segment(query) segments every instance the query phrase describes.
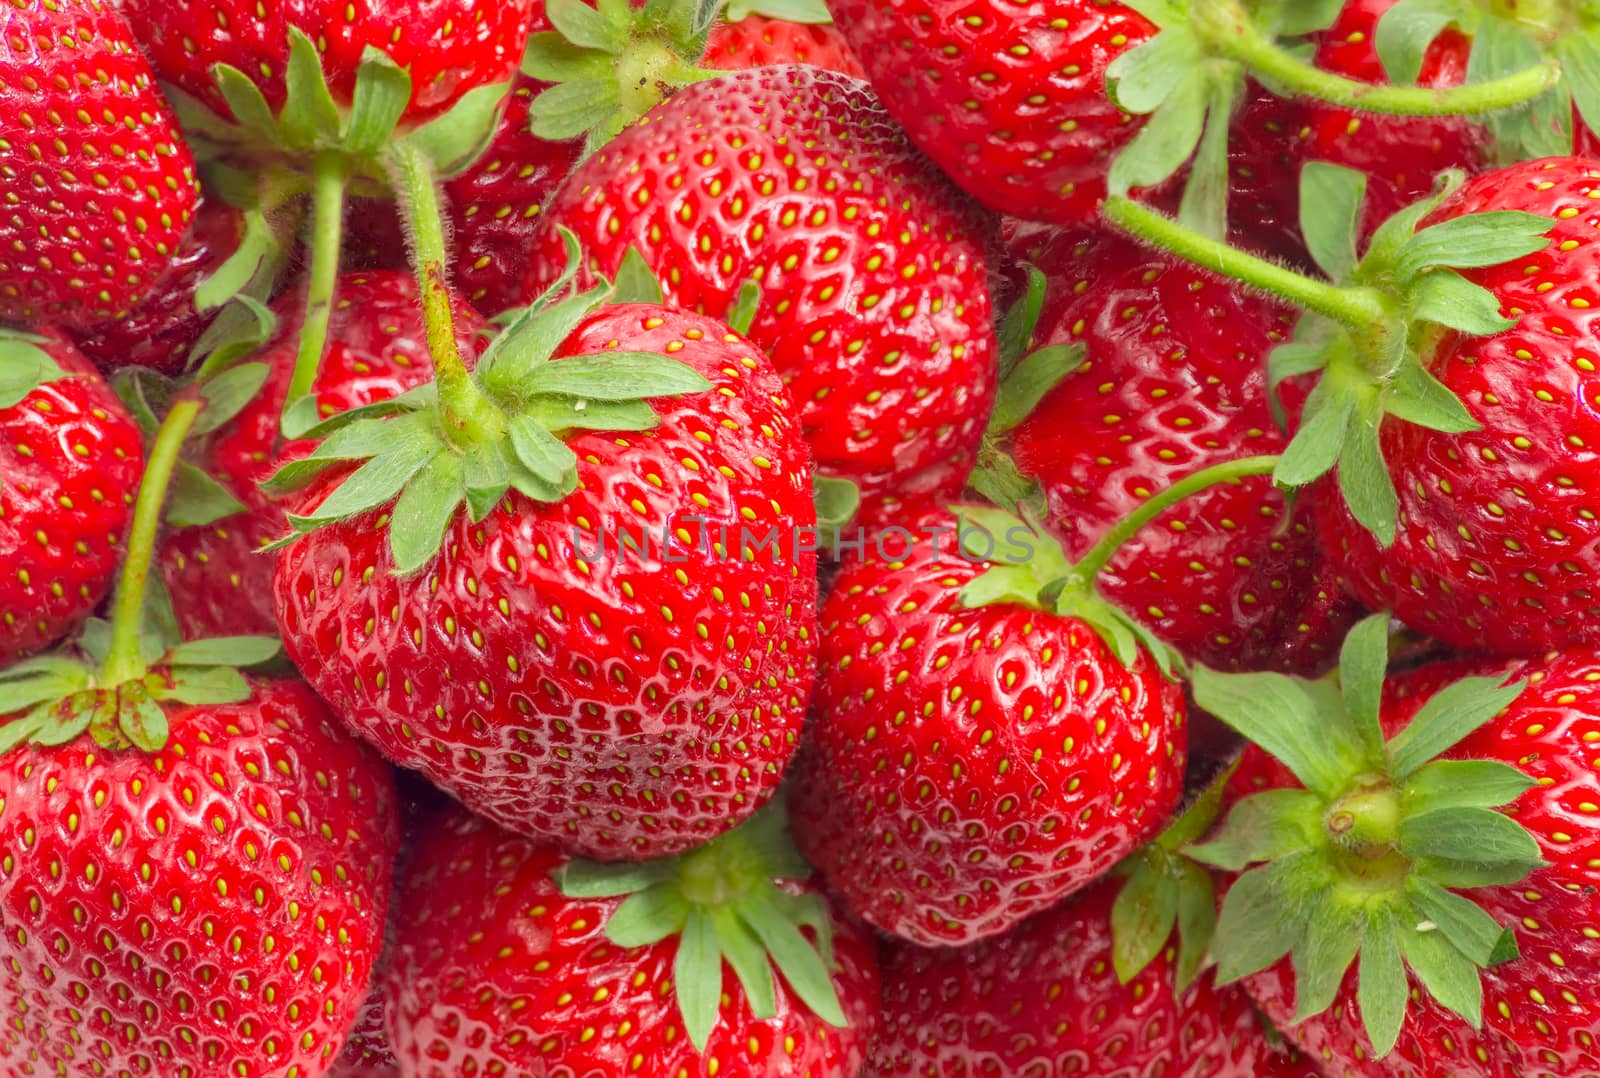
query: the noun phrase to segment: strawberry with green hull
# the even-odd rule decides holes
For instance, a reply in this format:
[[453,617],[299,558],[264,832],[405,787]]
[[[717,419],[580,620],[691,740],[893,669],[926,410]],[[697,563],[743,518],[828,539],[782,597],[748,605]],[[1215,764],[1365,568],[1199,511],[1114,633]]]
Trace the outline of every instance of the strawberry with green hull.
[[170,607],[145,589],[162,506],[181,442],[205,404],[186,396],[175,403],[154,441],[137,504],[111,623],[89,622],[75,650],[31,659],[0,673],[0,805],[0,916],[9,927],[0,946],[0,1007],[14,1017],[0,1034],[0,1055],[10,1073],[312,1075],[328,1069],[357,1013],[382,942],[397,824],[393,779],[377,756],[346,734],[319,699],[302,683],[245,677],[235,666],[266,661],[278,652],[272,638],[233,638],[178,645]]
[[16,0],[8,5],[4,33],[0,35],[0,179],[8,193],[0,219],[0,321],[77,326],[122,317],[150,292],[178,252],[199,195],[193,159],[134,39],[131,24],[107,0]]
[[548,208],[525,282],[525,296],[539,293],[560,269],[561,229],[576,232],[594,272],[614,273],[631,245],[661,281],[669,305],[743,322],[755,298],[748,335],[769,352],[800,407],[801,423],[821,475],[857,484],[870,519],[876,499],[888,494],[925,491],[953,498],[966,480],[963,462],[977,447],[994,394],[995,347],[980,219],[904,140],[863,83],[812,67],[790,66],[736,73],[684,88],[583,163]]
[[37,335],[0,331],[0,550],[0,668],[61,638],[91,613],[110,588],[131,515],[132,497],[144,459],[139,428],[102,378],[63,336],[51,330]]
[[[310,454],[316,443],[312,438],[283,442],[278,429],[295,363],[305,301],[296,288],[274,306],[277,328],[268,341],[228,376],[241,381],[240,410],[218,426],[193,438],[186,450],[186,477],[195,482],[180,486],[167,513],[169,527],[156,558],[160,573],[176,602],[179,625],[186,639],[223,635],[269,634],[278,631],[270,588],[274,559],[258,551],[288,530],[285,500],[259,488],[283,462]],[[330,324],[331,343],[312,389],[318,415],[324,419],[400,395],[427,383],[432,375],[417,286],[410,274],[391,272],[342,275]],[[486,322],[459,300],[454,308],[459,348],[471,355]],[[195,475],[209,476],[220,490]],[[189,499],[190,491],[212,497]]]
[[1600,833],[1591,822],[1600,787],[1589,762],[1599,732],[1594,703],[1600,660],[1589,648],[1529,660],[1432,663],[1384,679],[1386,623],[1377,617],[1351,633],[1338,679],[1308,684],[1274,675],[1197,674],[1197,700],[1265,746],[1247,750],[1231,783],[1231,814],[1220,832],[1188,854],[1240,874],[1227,891],[1215,939],[1219,979],[1242,982],[1274,1022],[1334,1076],[1440,1078],[1467,1073],[1493,1078],[1587,1074],[1600,1066],[1594,1036],[1600,1017],[1590,972],[1600,957],[1593,926],[1600,912],[1594,854]]
[[807,879],[812,872],[789,846],[776,805],[737,830],[684,857],[637,866],[598,866],[577,861],[458,810],[441,820],[419,840],[418,868],[397,894],[398,944],[386,984],[403,1074],[417,1078],[452,1078],[464,1074],[684,1075],[699,1078],[853,1078],[861,1069],[880,1006],[876,942]]
[[[1049,280],[1033,342],[1039,349],[1084,345],[1084,359],[1004,436],[1022,474],[1040,484],[1050,509],[1047,522],[1062,539],[1069,556],[1081,556],[1114,524],[1146,498],[1198,470],[1242,455],[1279,453],[1286,442],[1269,408],[1264,360],[1293,330],[1290,309],[1119,237],[1056,233],[1041,242],[1033,235],[1026,256]],[[1311,507],[1302,500],[1289,520],[1285,501],[1265,476],[1212,488],[1172,509],[1123,547],[1099,579],[1103,593],[1187,657],[1221,668],[1311,672],[1331,662],[1357,607],[1343,595],[1311,532]]]

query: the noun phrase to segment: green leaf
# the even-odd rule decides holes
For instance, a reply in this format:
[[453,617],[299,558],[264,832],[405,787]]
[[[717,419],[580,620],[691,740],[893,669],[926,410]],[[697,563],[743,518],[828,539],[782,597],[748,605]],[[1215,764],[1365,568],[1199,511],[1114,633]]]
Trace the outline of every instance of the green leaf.
[[111,627],[109,622],[96,616],[86,620],[78,635],[78,647],[97,667],[103,665],[109,652],[111,637]]
[[88,730],[94,711],[90,700],[80,698],[64,702],[53,708],[41,708],[38,726],[31,736],[32,743],[40,746],[51,747],[66,745],[75,740]]
[[[1275,484],[1290,487],[1304,486],[1328,473],[1338,461],[1350,419],[1356,404],[1354,396],[1335,386],[1333,378],[1323,377],[1313,389],[1305,402],[1300,427],[1283,452],[1272,476]],[[1288,359],[1303,363],[1308,361],[1309,353],[1289,353]]]
[[1428,49],[1444,29],[1458,18],[1462,5],[1459,0],[1400,0],[1380,17],[1374,37],[1374,44],[1390,83],[1403,86],[1416,84]]
[[1049,280],[1037,266],[1023,264],[1020,268],[1025,274],[1025,287],[1023,293],[1004,314],[998,326],[998,336],[1000,363],[1000,378],[1002,383],[1013,369],[1027,354],[1048,293]]
[[1388,1055],[1397,1043],[1409,996],[1407,978],[1400,954],[1394,924],[1387,910],[1379,908],[1371,913],[1363,937],[1358,969],[1357,1001],[1364,1028],[1378,1058]]
[[1459,951],[1435,928],[1401,922],[1397,927],[1398,944],[1405,961],[1427,992],[1448,1009],[1461,1016],[1475,1029],[1481,1026],[1483,996],[1478,968]]
[[1366,259],[1377,264],[1389,265],[1395,262],[1412,238],[1418,225],[1450,195],[1465,182],[1466,176],[1461,169],[1450,169],[1439,173],[1431,193],[1394,214],[1380,224],[1369,242]]
[[[394,498],[409,480],[431,461],[442,448],[441,442],[431,430],[405,429],[400,437],[389,443],[380,454],[371,458],[343,481],[309,517],[290,519],[314,523],[338,521],[372,510]],[[359,428],[351,427],[340,433],[353,433]],[[391,420],[382,422],[394,425],[401,421]]]
[[1203,48],[1195,34],[1186,23],[1181,22],[1169,28],[1164,29],[1148,42],[1117,57],[1106,70],[1108,88],[1114,100],[1125,111],[1138,115],[1153,113],[1173,96],[1203,60]]
[[567,445],[530,417],[521,414],[511,420],[508,430],[511,443],[518,460],[534,474],[557,486],[563,486],[569,482],[577,467],[577,457]]
[[661,305],[664,301],[660,282],[636,246],[629,245],[624,253],[615,276],[608,301],[613,304],[636,303]]
[[1389,619],[1388,614],[1376,614],[1365,619],[1348,632],[1341,651],[1339,677],[1346,711],[1361,736],[1372,759],[1384,758],[1385,743],[1380,717],[1380,705],[1389,657],[1388,649]]
[[1336,283],[1348,280],[1358,262],[1357,241],[1361,212],[1367,189],[1366,173],[1319,161],[1310,161],[1303,167],[1300,178],[1301,225],[1308,249],[1318,266]]
[[992,433],[1003,433],[1014,429],[1030,415],[1046,395],[1083,364],[1086,357],[1086,347],[1080,343],[1050,345],[1036,350],[1021,360],[1001,384],[988,429]]
[[730,22],[738,22],[752,15],[759,15],[778,20],[806,24],[829,24],[833,20],[823,0],[731,0],[725,11],[725,18]]
[[328,143],[338,138],[340,121],[339,112],[325,79],[320,55],[315,44],[300,27],[290,26],[288,30],[290,41],[290,53],[286,71],[286,97],[279,121],[286,145],[301,149]]
[[760,284],[752,279],[746,279],[740,286],[734,302],[730,308],[726,321],[730,328],[741,335],[748,335],[758,313],[763,293]]
[[1218,921],[1214,882],[1209,872],[1189,862],[1180,862],[1178,922],[1179,950],[1174,972],[1175,989],[1181,997],[1197,977],[1208,955]]
[[1513,862],[1460,861],[1440,858],[1419,858],[1414,867],[1416,872],[1443,887],[1466,890],[1481,887],[1510,885],[1521,882],[1542,863]]
[[606,300],[609,287],[601,285],[581,293],[551,302],[541,302],[524,310],[489,346],[479,360],[478,371],[480,380],[501,394],[524,398],[531,393],[530,381],[534,373],[546,364],[579,325]]
[[481,522],[505,496],[511,485],[511,474],[515,461],[514,450],[502,440],[471,446],[464,455],[462,465],[462,484],[470,517],[474,523]]
[[239,414],[242,409],[259,395],[270,373],[269,365],[259,362],[238,364],[205,382],[203,389],[204,406],[192,429],[196,435],[212,432]]
[[836,1028],[844,1028],[848,1023],[827,967],[815,946],[803,936],[799,928],[774,901],[770,890],[758,890],[739,903],[737,909],[739,916],[761,942],[790,988],[815,1015]]
[[1177,921],[1180,899],[1178,880],[1169,875],[1147,865],[1137,868],[1116,896],[1111,913],[1113,967],[1120,982],[1126,985],[1163,950]]
[[238,670],[232,667],[184,667],[173,670],[173,686],[155,694],[161,699],[189,705],[204,705],[242,702],[250,697],[249,683]]
[[439,446],[432,458],[407,482],[396,501],[388,533],[390,549],[397,574],[403,577],[413,574],[431,561],[441,549],[446,531],[465,498],[462,458],[450,450]]
[[1398,514],[1398,497],[1393,480],[1382,454],[1379,431],[1384,415],[1376,399],[1363,399],[1349,412],[1338,468],[1339,488],[1352,515],[1386,548],[1394,543]]
[[133,746],[145,752],[158,752],[164,748],[169,736],[169,724],[165,710],[155,700],[145,699],[130,702],[125,695],[118,705],[121,731]]
[[1548,234],[1555,224],[1551,218],[1513,211],[1491,211],[1458,217],[1426,228],[1416,233],[1402,250],[1396,269],[1402,278],[1413,278],[1426,270],[1436,268],[1470,268],[1495,266],[1545,249],[1550,243]]
[[1495,810],[1471,807],[1460,807],[1436,810],[1408,816],[1399,824],[1399,849],[1408,856],[1441,858],[1450,860],[1533,865],[1540,861],[1540,850],[1533,836],[1516,821]]
[[41,385],[64,378],[65,373],[48,353],[36,343],[37,339],[0,328],[0,410],[14,407]]
[[770,1019],[777,1014],[776,988],[770,962],[760,942],[732,909],[717,908],[710,911],[709,916],[722,953],[743,988],[753,1016],[759,1019]]
[[38,710],[27,715],[15,718],[0,724],[0,754],[8,752],[32,738],[48,718],[48,713],[42,710]]
[[1326,803],[1318,795],[1304,789],[1280,788],[1246,796],[1234,804],[1216,834],[1207,842],[1187,846],[1183,852],[1193,860],[1229,871],[1240,871],[1252,864],[1280,859],[1289,855],[1318,848],[1327,841],[1321,824]]
[[206,357],[194,377],[198,383],[208,380],[267,343],[275,334],[278,321],[276,315],[258,299],[240,293],[224,306],[191,349],[189,361],[202,356]]
[[619,905],[606,924],[605,933],[607,940],[620,947],[632,948],[649,946],[682,932],[690,916],[690,907],[677,888],[668,886],[650,886],[632,894]]
[[524,413],[546,429],[558,435],[571,430],[642,431],[654,429],[661,422],[657,414],[645,401],[600,401],[545,397],[532,400],[525,406]]
[[1406,879],[1406,892],[1422,915],[1466,957],[1481,966],[1490,966],[1503,948],[1503,941],[1508,932],[1477,904],[1413,873]]
[[819,528],[845,528],[858,512],[861,500],[859,487],[851,480],[819,474],[813,476],[813,496]]
[[1433,695],[1417,712],[1408,725],[1391,739],[1389,744],[1394,778],[1404,779],[1487,723],[1519,697],[1526,683],[1521,681],[1505,684],[1499,677],[1474,677],[1456,681]]
[[350,152],[363,157],[373,156],[389,144],[411,99],[412,85],[410,75],[386,54],[371,46],[366,46],[360,62],[350,109],[341,141]]
[[1195,702],[1288,767],[1307,788],[1330,800],[1343,793],[1349,777],[1359,769],[1364,753],[1338,699],[1317,684],[1274,673],[1230,674],[1196,666],[1192,685]]
[[605,898],[636,893],[674,878],[678,866],[675,860],[668,858],[645,862],[620,862],[604,863],[580,859],[571,861],[557,874],[556,881],[562,893],[569,898]]
[[497,83],[477,87],[467,92],[444,114],[411,131],[403,140],[418,149],[433,164],[439,177],[447,179],[457,175],[479,159],[494,137],[511,84]]
[[139,634],[141,657],[147,665],[152,665],[182,640],[171,595],[159,573],[152,573],[147,579]]
[[1112,165],[1109,176],[1110,194],[1125,197],[1133,188],[1154,186],[1172,176],[1193,154],[1203,131],[1209,94],[1208,82],[1203,67],[1192,69],[1150,117],[1133,141],[1119,153]]
[[1435,760],[1412,773],[1405,782],[1403,790],[1409,810],[1417,812],[1467,806],[1485,808],[1494,808],[1509,804],[1537,784],[1525,774],[1510,765],[1491,760]]
[[1325,890],[1310,895],[1311,910],[1307,919],[1305,934],[1295,947],[1291,955],[1295,976],[1296,1023],[1323,1012],[1333,1005],[1347,971],[1356,958],[1363,934],[1363,921],[1358,910],[1351,909]]
[[1554,52],[1561,62],[1564,79],[1570,89],[1572,99],[1584,123],[1593,131],[1600,131],[1600,29],[1589,27],[1561,35],[1553,44]]
[[1500,301],[1487,289],[1471,283],[1454,271],[1439,269],[1424,275],[1416,292],[1415,319],[1431,322],[1477,336],[1486,336],[1502,332],[1516,326],[1517,320],[1502,315]]
[[585,79],[558,83],[536,96],[529,106],[530,129],[537,137],[551,141],[565,141],[580,137],[590,130],[606,123],[620,108],[621,102],[615,79]]
[[686,364],[655,353],[619,350],[557,359],[534,369],[524,384],[528,394],[569,396],[590,400],[636,400],[701,393],[711,389],[710,381]]
[[244,228],[237,248],[219,267],[210,274],[195,292],[194,305],[197,311],[203,312],[222,307],[246,289],[262,270],[264,264],[276,254],[279,248],[278,239],[267,217],[257,209],[244,212]]
[[213,477],[186,461],[178,461],[165,508],[165,521],[170,527],[181,528],[208,525],[245,511],[247,507]]
[[271,109],[259,87],[239,69],[226,64],[216,64],[212,69],[214,80],[238,123],[262,142],[275,145],[283,141]]
[[1285,380],[1321,371],[1327,367],[1331,358],[1330,343],[1333,336],[1342,332],[1325,318],[1308,314],[1302,316],[1296,327],[1292,340],[1274,349],[1269,353],[1267,365],[1268,383],[1268,404],[1276,424],[1280,430],[1288,431],[1287,416],[1278,389]]
[[521,63],[521,73],[529,78],[543,82],[556,83],[575,81],[603,80],[612,76],[615,57],[605,51],[581,47],[573,44],[556,31],[544,31],[529,35]]
[[689,912],[684,929],[679,939],[673,977],[676,996],[687,1034],[697,1052],[703,1052],[719,1016],[722,985],[722,956],[710,918],[704,911],[694,909]]
[[1236,99],[1243,82],[1239,77],[1213,79],[1209,92],[1204,128],[1189,169],[1177,218],[1180,225],[1209,238],[1222,242],[1226,241],[1230,184],[1228,151],[1230,124]]
[[1305,907],[1292,900],[1284,888],[1294,870],[1291,861],[1278,861],[1270,865],[1250,870],[1237,878],[1224,896],[1213,945],[1217,963],[1216,982],[1221,986],[1269,967],[1291,952],[1305,930]]
[[222,666],[249,667],[269,662],[281,653],[281,642],[274,636],[233,636],[211,638],[183,643],[167,652],[166,663],[175,666]]
[[1254,20],[1264,33],[1276,37],[1297,37],[1312,34],[1329,28],[1344,5],[1344,0],[1262,0],[1254,9]]
[[59,671],[42,671],[34,675],[0,683],[0,716],[14,715],[46,703],[64,699],[87,688],[90,682],[88,669],[73,663],[70,669]]
[[580,0],[546,0],[545,15],[558,32],[573,45],[614,54],[620,53],[628,42],[628,27],[607,19],[599,11]]

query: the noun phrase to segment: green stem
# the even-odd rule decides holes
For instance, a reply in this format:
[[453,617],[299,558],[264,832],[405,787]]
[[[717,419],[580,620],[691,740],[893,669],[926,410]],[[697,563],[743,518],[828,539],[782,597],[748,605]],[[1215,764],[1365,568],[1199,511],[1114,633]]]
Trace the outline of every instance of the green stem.
[[[305,309],[298,353],[286,400],[286,421],[291,407],[312,393],[326,348],[340,266],[345,196],[349,175],[345,160],[339,153],[325,152],[317,155],[313,165],[311,259]],[[286,429],[285,436],[295,437],[304,432]]]
[[1150,498],[1116,523],[1073,567],[1081,579],[1092,581],[1105,567],[1125,543],[1159,515],[1186,498],[1217,485],[1250,477],[1272,474],[1279,460],[1278,455],[1265,455],[1224,462],[1195,472]]
[[140,646],[146,592],[165,501],[181,448],[201,410],[202,401],[192,398],[178,401],[166,416],[150,450],[134,509],[134,514],[111,617],[112,631],[111,645],[98,681],[104,688],[140,678],[147,672]]
[[1447,88],[1407,87],[1367,83],[1323,71],[1294,57],[1258,31],[1238,0],[1197,0],[1192,13],[1192,28],[1213,54],[1234,59],[1291,96],[1308,97],[1365,112],[1406,116],[1474,116],[1513,108],[1529,103],[1556,85],[1562,75],[1558,62],[1549,60],[1502,78]]
[[1125,197],[1108,198],[1102,211],[1106,221],[1137,239],[1185,259],[1205,269],[1279,297],[1363,331],[1377,323],[1387,323],[1391,315],[1380,292],[1369,288],[1342,287],[1310,278],[1183,227],[1174,220]]
[[441,414],[447,436],[458,446],[486,441],[504,432],[507,419],[477,385],[466,366],[459,349],[447,273],[448,253],[439,195],[439,185],[433,164],[423,151],[402,139],[391,144],[385,158],[408,234],[413,264],[423,301],[426,337],[434,368]]

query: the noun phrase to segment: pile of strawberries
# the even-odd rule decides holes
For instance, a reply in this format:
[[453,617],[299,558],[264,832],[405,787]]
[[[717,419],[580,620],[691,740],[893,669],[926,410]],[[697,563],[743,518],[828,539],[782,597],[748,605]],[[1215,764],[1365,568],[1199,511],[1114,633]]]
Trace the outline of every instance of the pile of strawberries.
[[0,0],[0,1078],[738,1078],[1569,1077],[1600,1074],[1600,10],[1581,0],[77,0],[73,0]]

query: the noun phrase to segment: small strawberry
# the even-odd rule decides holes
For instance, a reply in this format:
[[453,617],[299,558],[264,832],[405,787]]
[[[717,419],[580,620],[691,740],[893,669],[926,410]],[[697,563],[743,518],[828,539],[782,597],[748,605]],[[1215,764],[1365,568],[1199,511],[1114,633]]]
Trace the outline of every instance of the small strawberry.
[[0,32],[0,181],[6,192],[0,215],[0,321],[78,326],[125,316],[156,284],[179,249],[199,195],[193,159],[135,41],[129,22],[106,0],[10,0]]
[[849,908],[875,928],[925,946],[959,945],[1000,933],[1089,883],[1162,827],[1182,791],[1187,729],[1182,691],[1167,678],[1133,628],[1093,590],[1094,568],[1073,566],[1055,542],[1000,510],[966,507],[961,520],[942,513],[872,536],[867,553],[843,566],[824,609],[814,714],[792,788],[792,816],[798,844]]
[[1590,821],[1590,808],[1600,797],[1589,745],[1600,736],[1593,700],[1600,659],[1587,648],[1530,660],[1433,663],[1385,678],[1387,619],[1380,615],[1352,631],[1337,676],[1314,683],[1272,675],[1195,674],[1196,700],[1261,745],[1247,750],[1232,781],[1231,813],[1219,833],[1187,854],[1240,875],[1228,887],[1214,939],[1219,981],[1240,980],[1272,1020],[1333,1075],[1427,1078],[1586,1074],[1600,1066],[1593,1034],[1600,1016],[1588,972],[1600,958],[1592,927],[1600,913],[1594,855],[1600,832]]
[[[1150,252],[1118,237],[1059,233],[1042,241],[1033,236],[1025,257],[1048,277],[1048,288],[1033,339],[1038,348],[1085,347],[1084,359],[1005,435],[1021,473],[1041,484],[1050,510],[1047,522],[1063,541],[1069,557],[1080,557],[1126,514],[1151,495],[1212,464],[1248,455],[1280,452],[1286,442],[1269,408],[1265,358],[1292,333],[1290,310],[1163,254]],[[1212,488],[1183,502],[1125,544],[1099,581],[1106,598],[1142,619],[1159,638],[1194,660],[1220,668],[1310,671],[1331,661],[1356,609],[1337,586],[1312,534],[1310,505],[1298,505],[1292,517],[1267,476]]]
[[[270,584],[274,560],[257,552],[288,529],[284,500],[264,492],[258,486],[286,460],[302,458],[315,448],[315,440],[281,441],[278,425],[294,368],[304,303],[297,289],[276,304],[277,328],[269,342],[226,376],[241,390],[238,413],[191,440],[185,452],[187,463],[221,487],[198,481],[195,487],[215,497],[190,503],[182,486],[168,508],[169,529],[156,561],[174,600],[184,638],[275,633],[277,629]],[[396,396],[425,384],[432,375],[416,284],[409,274],[392,271],[341,276],[338,287],[339,302],[330,319],[330,344],[312,389],[318,415],[324,419]],[[466,304],[456,303],[460,346],[469,349],[485,324]]]
[[347,425],[275,479],[279,489],[351,460],[368,460],[335,486],[325,476],[303,493],[273,579],[275,605],[289,655],[346,720],[396,762],[423,773],[469,807],[509,827],[597,857],[641,859],[691,848],[738,824],[772,795],[797,741],[814,667],[816,584],[810,478],[790,399],[759,350],[712,319],[646,303],[603,306],[608,286],[563,299],[554,293],[501,336],[470,373],[460,358],[436,365],[436,383],[397,403],[400,415]]
[[781,1075],[852,1078],[860,1071],[877,1017],[879,984],[875,941],[806,879],[811,872],[786,844],[780,813],[768,810],[743,827],[683,857],[615,871],[578,862],[457,809],[419,841],[416,872],[401,885],[397,899],[398,943],[385,985],[403,1073],[416,1078],[453,1078],[467,1074],[682,1075],[753,1078]]
[[669,305],[748,323],[751,340],[768,350],[801,409],[801,424],[822,476],[854,482],[868,501],[904,490],[958,494],[966,473],[951,464],[976,450],[993,397],[995,352],[981,221],[906,143],[862,83],[820,69],[794,66],[735,73],[681,90],[582,164],[547,210],[525,281],[525,297],[538,293],[559,273],[563,228],[577,233],[595,273],[616,274],[631,246],[661,281]]
[[51,330],[35,336],[0,330],[0,668],[57,640],[85,618],[106,594],[114,576],[143,459],[140,430],[107,385],[64,336]]

